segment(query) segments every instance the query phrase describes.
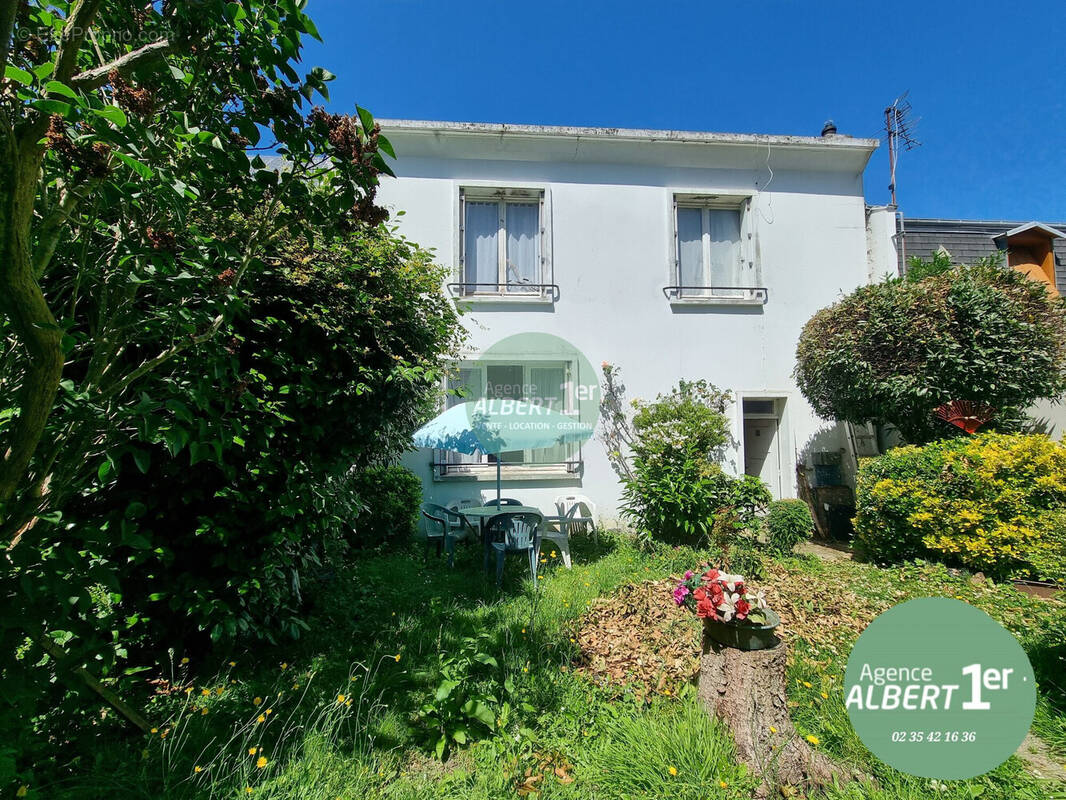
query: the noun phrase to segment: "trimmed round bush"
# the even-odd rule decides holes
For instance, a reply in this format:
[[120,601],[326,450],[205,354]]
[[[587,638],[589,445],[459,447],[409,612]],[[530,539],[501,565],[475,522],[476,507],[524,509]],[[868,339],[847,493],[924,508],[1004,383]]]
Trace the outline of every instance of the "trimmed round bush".
[[979,570],[996,579],[1028,578],[1061,582],[1066,580],[1066,446],[1041,435],[986,433],[915,446],[899,447],[880,457],[863,461],[858,477],[856,495],[856,541],[866,556],[881,563],[895,563],[921,557]]
[[770,504],[765,522],[767,538],[766,549],[772,553],[779,555],[790,555],[797,544],[810,538],[814,529],[814,522],[809,507],[805,501],[797,499],[776,500]]
[[895,279],[857,289],[837,303],[816,313],[803,329],[797,349],[796,384],[822,418],[860,422],[894,423],[911,444],[944,438],[953,430],[933,415],[937,406],[955,400],[980,402],[998,410],[991,424],[1000,429],[1015,429],[1024,409],[1037,399],[1059,397],[1066,388],[1066,303],[1049,295],[1045,284],[1029,279],[1017,271],[984,263],[931,274],[918,281]]

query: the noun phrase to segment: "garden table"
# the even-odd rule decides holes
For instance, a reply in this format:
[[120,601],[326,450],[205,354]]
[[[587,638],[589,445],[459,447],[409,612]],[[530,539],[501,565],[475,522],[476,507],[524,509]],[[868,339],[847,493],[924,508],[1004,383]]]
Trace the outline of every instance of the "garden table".
[[479,527],[483,549],[484,561],[483,566],[484,570],[488,571],[491,544],[488,539],[487,526],[488,520],[500,514],[519,513],[533,513],[542,514],[538,508],[525,506],[506,505],[508,506],[487,506],[460,508],[456,510],[472,525],[476,522]]

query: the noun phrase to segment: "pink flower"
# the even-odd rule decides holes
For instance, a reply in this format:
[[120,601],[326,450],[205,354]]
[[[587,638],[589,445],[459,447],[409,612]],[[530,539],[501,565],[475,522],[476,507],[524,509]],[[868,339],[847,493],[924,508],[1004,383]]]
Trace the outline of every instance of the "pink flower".
[[684,573],[684,578],[682,580],[687,581],[691,579],[694,573],[690,570],[689,570]]
[[673,596],[676,604],[680,606],[684,603],[685,598],[690,592],[689,588],[680,583],[673,592]]

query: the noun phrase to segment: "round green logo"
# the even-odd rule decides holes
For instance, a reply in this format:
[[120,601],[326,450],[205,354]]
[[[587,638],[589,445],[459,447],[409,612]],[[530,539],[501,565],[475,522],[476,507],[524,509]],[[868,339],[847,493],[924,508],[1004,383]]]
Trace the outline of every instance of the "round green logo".
[[533,462],[569,461],[572,449],[593,436],[599,418],[600,388],[598,375],[582,352],[563,338],[545,333],[529,332],[510,336],[495,343],[462,367],[468,374],[465,384],[465,423],[473,438],[470,446],[483,453],[498,454],[504,462],[510,457],[520,460],[520,451],[531,451]]
[[1016,751],[1030,728],[1035,709],[1036,693],[1034,673],[1027,657],[1015,637],[985,613],[965,603],[947,598],[920,598],[893,607],[876,618],[861,635],[849,657],[845,678],[846,707],[853,727],[865,745],[882,761],[904,772],[927,778],[967,779],[994,769]]

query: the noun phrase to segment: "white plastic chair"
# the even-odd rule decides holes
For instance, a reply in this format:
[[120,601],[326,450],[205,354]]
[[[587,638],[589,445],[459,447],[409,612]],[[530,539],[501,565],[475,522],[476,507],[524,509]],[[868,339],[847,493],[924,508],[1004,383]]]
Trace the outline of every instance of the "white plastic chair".
[[[556,545],[562,557],[566,569],[572,569],[572,562],[570,549],[569,530],[578,508],[578,504],[573,504],[566,514],[557,516],[548,516],[544,518],[544,522],[537,538],[535,553],[536,561],[539,563],[544,541],[548,541]],[[559,530],[551,530],[550,525],[557,525]]]
[[559,517],[565,517],[572,508],[576,508],[579,512],[570,520],[568,533],[583,533],[591,531],[596,545],[598,546],[598,530],[596,526],[596,505],[586,495],[559,495],[554,501]]

